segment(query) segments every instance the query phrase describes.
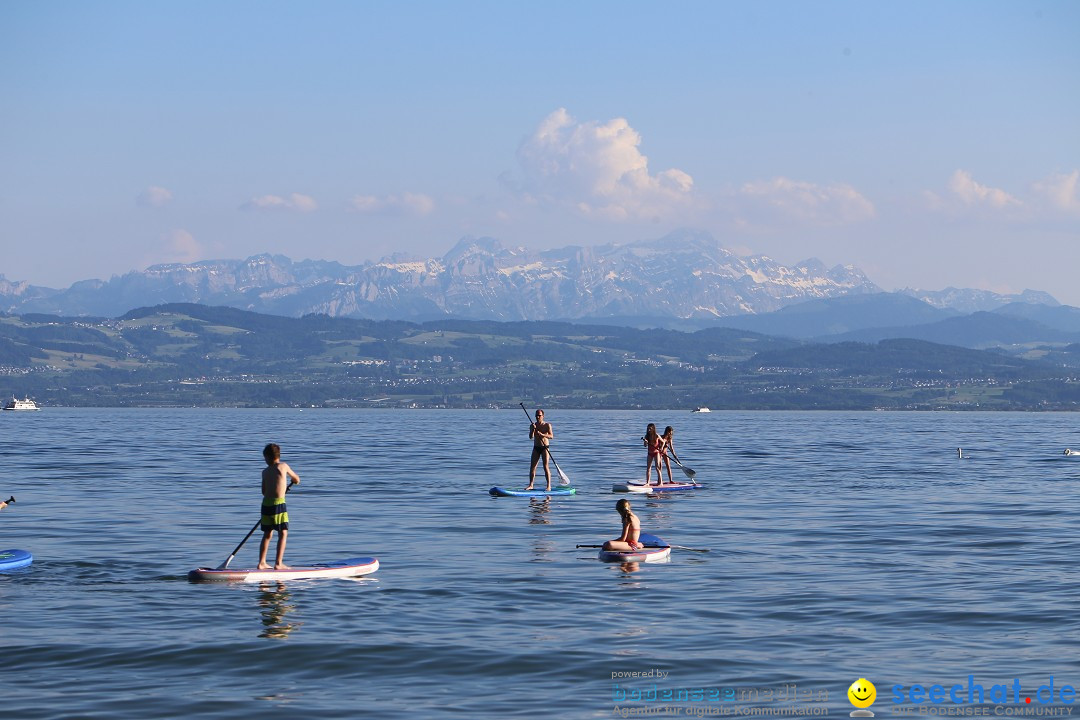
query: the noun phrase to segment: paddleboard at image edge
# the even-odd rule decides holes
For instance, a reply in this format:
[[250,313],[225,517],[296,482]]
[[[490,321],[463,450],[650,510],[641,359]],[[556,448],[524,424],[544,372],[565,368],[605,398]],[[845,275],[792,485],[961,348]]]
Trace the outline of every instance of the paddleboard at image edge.
[[0,572],[22,568],[30,565],[33,559],[32,554],[27,551],[18,549],[0,550]]

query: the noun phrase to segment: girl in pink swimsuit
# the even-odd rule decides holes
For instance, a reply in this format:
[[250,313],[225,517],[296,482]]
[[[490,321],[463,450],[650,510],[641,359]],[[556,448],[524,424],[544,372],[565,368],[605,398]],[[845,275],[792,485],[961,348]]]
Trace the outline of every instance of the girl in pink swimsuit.
[[651,469],[655,463],[657,475],[657,485],[661,484],[662,480],[660,466],[661,458],[663,451],[663,438],[658,434],[654,423],[649,423],[647,427],[646,433],[642,440],[647,449],[647,459],[645,485],[650,484]]

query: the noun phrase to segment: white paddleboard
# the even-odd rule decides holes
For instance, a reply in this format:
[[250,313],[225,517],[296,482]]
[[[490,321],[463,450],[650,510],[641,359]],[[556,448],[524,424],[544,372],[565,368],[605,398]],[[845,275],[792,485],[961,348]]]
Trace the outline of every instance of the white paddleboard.
[[362,557],[345,559],[339,561],[301,566],[294,566],[283,570],[248,568],[198,568],[189,572],[188,579],[193,582],[212,582],[217,581],[240,582],[252,582],[328,578],[342,578],[362,576],[373,573],[380,568],[377,558]]

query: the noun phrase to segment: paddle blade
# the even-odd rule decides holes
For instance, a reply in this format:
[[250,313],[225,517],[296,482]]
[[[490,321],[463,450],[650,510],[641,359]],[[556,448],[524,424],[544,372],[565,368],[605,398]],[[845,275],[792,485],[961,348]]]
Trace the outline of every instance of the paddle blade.
[[[570,485],[570,479],[567,474],[563,472],[563,468],[558,466],[558,464],[553,457],[551,461],[554,466],[555,464],[555,472],[558,473],[558,485]],[[551,458],[549,453],[549,458]]]
[[571,485],[571,480],[562,470],[557,463],[554,462],[557,473],[560,478],[560,485],[567,486]]
[[680,467],[684,473],[687,477],[693,479],[697,473],[694,470],[680,465]]

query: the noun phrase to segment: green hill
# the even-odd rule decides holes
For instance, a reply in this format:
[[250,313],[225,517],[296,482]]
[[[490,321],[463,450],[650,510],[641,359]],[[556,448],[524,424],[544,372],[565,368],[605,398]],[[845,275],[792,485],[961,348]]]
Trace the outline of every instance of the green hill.
[[447,320],[425,323],[347,319],[316,315],[294,318],[191,304],[171,304],[134,310],[117,319],[0,315],[0,393],[32,396],[44,405],[121,405],[445,407],[505,406],[522,400],[560,407],[602,407],[825,408],[1077,408],[1076,382],[1057,359],[1070,356],[1059,349],[1045,355],[1055,363],[914,340],[888,340],[877,343],[805,344],[737,329],[715,328],[693,332],[557,322],[500,322]]

